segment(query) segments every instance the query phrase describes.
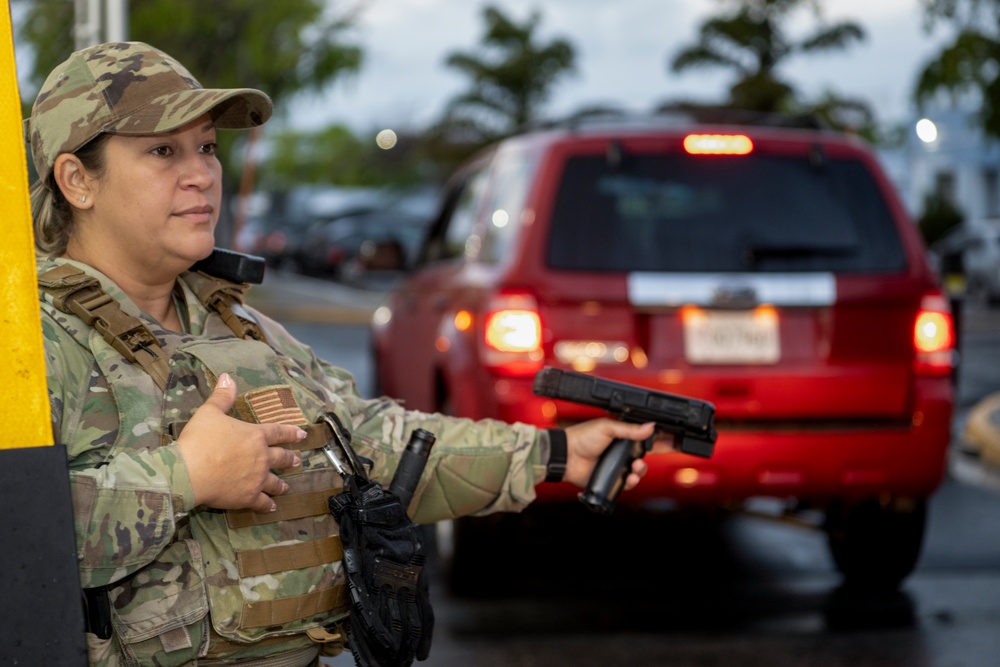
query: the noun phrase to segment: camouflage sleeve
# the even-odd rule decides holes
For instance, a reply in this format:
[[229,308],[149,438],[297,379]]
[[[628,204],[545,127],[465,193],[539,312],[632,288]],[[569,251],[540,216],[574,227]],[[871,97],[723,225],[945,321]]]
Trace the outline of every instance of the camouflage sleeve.
[[43,315],[42,324],[54,441],[66,445],[72,496],[78,560],[82,586],[89,587],[104,585],[120,579],[150,562],[175,538],[177,522],[193,504],[194,494],[177,445],[133,452],[122,450],[109,460],[108,455],[117,435],[117,413],[112,396],[95,366],[93,357],[58,326]]
[[415,497],[417,504],[415,518],[418,522],[427,523],[473,514],[481,515],[499,511],[520,511],[535,499],[535,485],[544,479],[549,446],[547,433],[530,425],[521,423],[510,424],[495,420],[472,420],[408,410],[388,397],[366,399],[360,396],[354,379],[347,371],[318,358],[309,347],[295,340],[280,324],[261,316],[270,343],[280,352],[293,358],[302,369],[321,382],[329,393],[329,403],[342,403],[351,413],[355,449],[374,462],[373,476],[388,485],[409,435],[415,428],[423,428],[435,434],[436,440]]

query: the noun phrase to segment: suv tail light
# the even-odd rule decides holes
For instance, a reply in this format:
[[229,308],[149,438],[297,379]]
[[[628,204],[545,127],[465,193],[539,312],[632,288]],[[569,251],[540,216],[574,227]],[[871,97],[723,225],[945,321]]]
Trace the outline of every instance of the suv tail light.
[[483,324],[483,361],[491,370],[507,375],[534,375],[542,366],[544,356],[542,348],[542,328],[536,301],[530,294],[500,294],[490,300],[481,320]]
[[938,291],[924,295],[914,322],[915,371],[918,375],[929,376],[943,376],[951,374],[954,368],[955,336],[954,323],[950,307],[943,294]]

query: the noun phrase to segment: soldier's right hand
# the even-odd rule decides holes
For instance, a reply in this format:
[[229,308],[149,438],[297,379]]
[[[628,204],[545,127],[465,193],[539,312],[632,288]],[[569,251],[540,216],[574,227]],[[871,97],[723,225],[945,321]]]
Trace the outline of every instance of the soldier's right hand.
[[183,430],[177,442],[188,471],[197,504],[219,509],[252,509],[259,512],[273,511],[276,507],[271,497],[286,492],[288,487],[272,470],[299,466],[301,462],[296,452],[277,445],[297,442],[306,437],[306,432],[296,426],[285,424],[253,424],[228,416],[237,396],[235,382],[224,372],[219,378],[213,393],[195,413]]

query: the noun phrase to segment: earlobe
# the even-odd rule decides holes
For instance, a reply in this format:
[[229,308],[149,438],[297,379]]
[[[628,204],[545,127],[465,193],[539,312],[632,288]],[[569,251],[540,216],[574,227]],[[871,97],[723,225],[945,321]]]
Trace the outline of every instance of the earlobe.
[[93,204],[91,183],[82,164],[75,155],[66,153],[58,156],[55,161],[53,168],[53,177],[66,200],[74,207],[80,209],[89,209]]

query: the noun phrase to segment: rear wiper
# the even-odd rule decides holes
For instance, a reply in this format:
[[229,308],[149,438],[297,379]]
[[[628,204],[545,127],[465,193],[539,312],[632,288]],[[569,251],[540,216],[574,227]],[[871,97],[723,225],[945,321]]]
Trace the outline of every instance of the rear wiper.
[[859,250],[858,245],[816,245],[800,244],[768,245],[763,244],[748,246],[744,251],[744,255],[747,265],[754,266],[763,260],[774,259],[786,259],[824,257],[849,257],[857,254]]

